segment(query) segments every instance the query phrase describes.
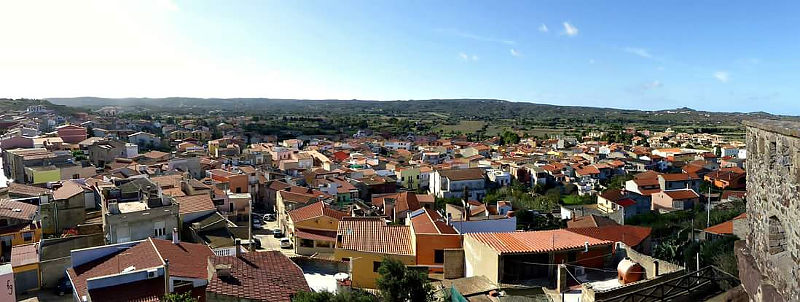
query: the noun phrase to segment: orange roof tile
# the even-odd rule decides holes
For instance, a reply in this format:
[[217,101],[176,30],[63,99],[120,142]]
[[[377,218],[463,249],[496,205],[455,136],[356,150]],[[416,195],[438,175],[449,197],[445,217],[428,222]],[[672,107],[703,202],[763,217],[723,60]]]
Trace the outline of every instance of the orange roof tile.
[[581,228],[570,228],[566,230],[601,240],[606,240],[614,242],[622,242],[631,247],[638,245],[651,234],[651,228],[638,226],[626,225],[614,225],[610,226]]
[[413,249],[411,243],[411,234],[409,226],[388,226],[383,219],[378,217],[372,218],[361,217],[355,218],[348,217],[340,221],[337,234],[342,236],[342,242],[337,246],[344,249],[366,252],[402,255],[413,255]]
[[348,213],[342,212],[329,208],[324,202],[320,201],[297,209],[292,210],[288,213],[293,222],[297,223],[298,222],[325,216],[333,218],[340,221],[343,217],[348,216]]
[[211,198],[208,194],[198,194],[200,195],[186,196],[175,197],[176,204],[177,202],[179,206],[179,214],[183,215],[184,214],[200,212],[205,211],[212,211],[216,209]]
[[611,241],[598,239],[568,231],[563,229],[557,230],[536,231],[520,232],[496,233],[472,233],[465,235],[474,239],[487,245],[493,249],[499,254],[518,254],[539,253],[582,248],[587,241],[590,247],[606,245],[612,245]]
[[705,232],[715,234],[721,235],[728,234],[733,234],[733,221],[740,219],[744,219],[747,217],[747,213],[743,213],[730,220],[704,229]]

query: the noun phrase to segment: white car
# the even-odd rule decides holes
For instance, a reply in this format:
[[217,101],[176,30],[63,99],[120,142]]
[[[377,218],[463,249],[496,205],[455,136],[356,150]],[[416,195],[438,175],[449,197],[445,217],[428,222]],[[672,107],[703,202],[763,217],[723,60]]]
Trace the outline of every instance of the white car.
[[292,243],[290,239],[288,238],[283,238],[281,239],[280,240],[280,247],[283,248],[290,248],[292,247]]

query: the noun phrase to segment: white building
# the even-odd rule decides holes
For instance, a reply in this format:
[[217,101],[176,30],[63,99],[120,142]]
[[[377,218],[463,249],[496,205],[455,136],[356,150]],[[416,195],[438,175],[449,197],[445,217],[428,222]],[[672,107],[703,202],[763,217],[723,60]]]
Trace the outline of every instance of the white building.
[[464,198],[463,193],[464,188],[467,187],[470,195],[468,198],[472,200],[481,200],[486,194],[486,182],[483,169],[477,168],[470,168],[468,169],[461,169],[439,170],[434,171],[429,182],[429,192],[439,198]]

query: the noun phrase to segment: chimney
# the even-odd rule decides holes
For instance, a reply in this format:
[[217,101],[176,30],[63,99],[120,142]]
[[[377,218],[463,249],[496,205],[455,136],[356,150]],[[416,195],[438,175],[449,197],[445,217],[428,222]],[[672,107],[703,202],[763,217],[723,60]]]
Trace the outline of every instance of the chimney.
[[240,239],[236,239],[235,242],[235,255],[237,258],[241,256],[241,251],[240,249],[241,245],[241,241]]
[[179,240],[178,230],[177,228],[173,228],[172,233],[172,243],[176,245],[179,244],[180,241]]
[[164,267],[165,293],[170,293],[170,284],[169,265],[169,259],[164,259]]

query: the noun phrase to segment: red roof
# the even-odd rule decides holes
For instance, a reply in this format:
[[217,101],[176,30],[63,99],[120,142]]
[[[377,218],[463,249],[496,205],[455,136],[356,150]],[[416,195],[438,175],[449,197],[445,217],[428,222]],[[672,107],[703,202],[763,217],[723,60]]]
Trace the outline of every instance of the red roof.
[[413,227],[414,233],[423,234],[457,234],[457,231],[452,226],[448,225],[438,212],[427,209],[421,209],[411,214],[411,226]]
[[11,254],[11,261],[12,267],[18,267],[40,262],[38,250],[39,243],[30,243],[32,244],[19,245],[12,247]]
[[618,223],[606,217],[592,214],[584,216],[576,217],[567,221],[568,228],[575,228],[596,227],[612,225],[618,225]]
[[699,196],[694,190],[688,189],[682,189],[680,190],[673,190],[665,191],[663,192],[671,198],[675,200],[680,200],[698,198]]
[[203,244],[199,244],[183,242],[174,245],[171,240],[155,239],[150,238],[152,242],[162,259],[169,260],[169,275],[173,277],[178,277],[202,279],[206,279],[208,275],[205,265],[208,258],[214,255],[211,249],[207,246]]
[[634,200],[627,198],[616,201],[615,202],[615,203],[623,207],[627,207],[631,206],[636,205],[636,202]]
[[743,219],[747,217],[747,213],[743,213],[730,220],[704,229],[705,232],[715,234],[722,235],[729,234],[733,234],[733,222],[739,219]]
[[292,296],[301,291],[311,291],[300,267],[279,251],[266,251],[243,253],[240,257],[232,256],[215,256],[211,258],[211,264],[215,266],[220,265],[230,265],[230,277],[222,277],[214,273],[206,289],[209,293],[243,299],[262,301],[291,302]]
[[200,195],[186,196],[176,197],[175,200],[179,205],[179,213],[182,215],[192,213],[207,211],[212,211],[216,209],[211,198],[208,194],[198,194]]
[[471,233],[465,235],[489,246],[499,254],[519,254],[542,253],[573,249],[582,248],[587,241],[590,247],[596,246],[611,245],[612,241],[602,240],[561,229],[558,230],[533,231],[523,232],[491,233]]
[[341,221],[342,217],[348,216],[348,213],[342,212],[329,208],[324,202],[321,201],[293,210],[288,213],[294,223],[324,216],[333,218]]
[[597,227],[583,228],[570,228],[566,230],[601,240],[606,240],[614,242],[623,242],[628,246],[633,247],[638,245],[651,234],[651,228],[638,226],[626,225],[616,225],[612,226]]
[[164,265],[155,248],[148,240],[144,240],[133,246],[127,249],[121,249],[120,252],[106,257],[99,258],[93,261],[72,268],[68,268],[67,272],[70,276],[78,296],[88,295],[87,288],[87,279],[111,275],[120,273],[125,269],[129,267],[133,267],[137,270],[160,267]]
[[336,241],[336,231],[325,231],[305,229],[300,228],[295,230],[294,236],[299,238],[312,240],[323,241]]

